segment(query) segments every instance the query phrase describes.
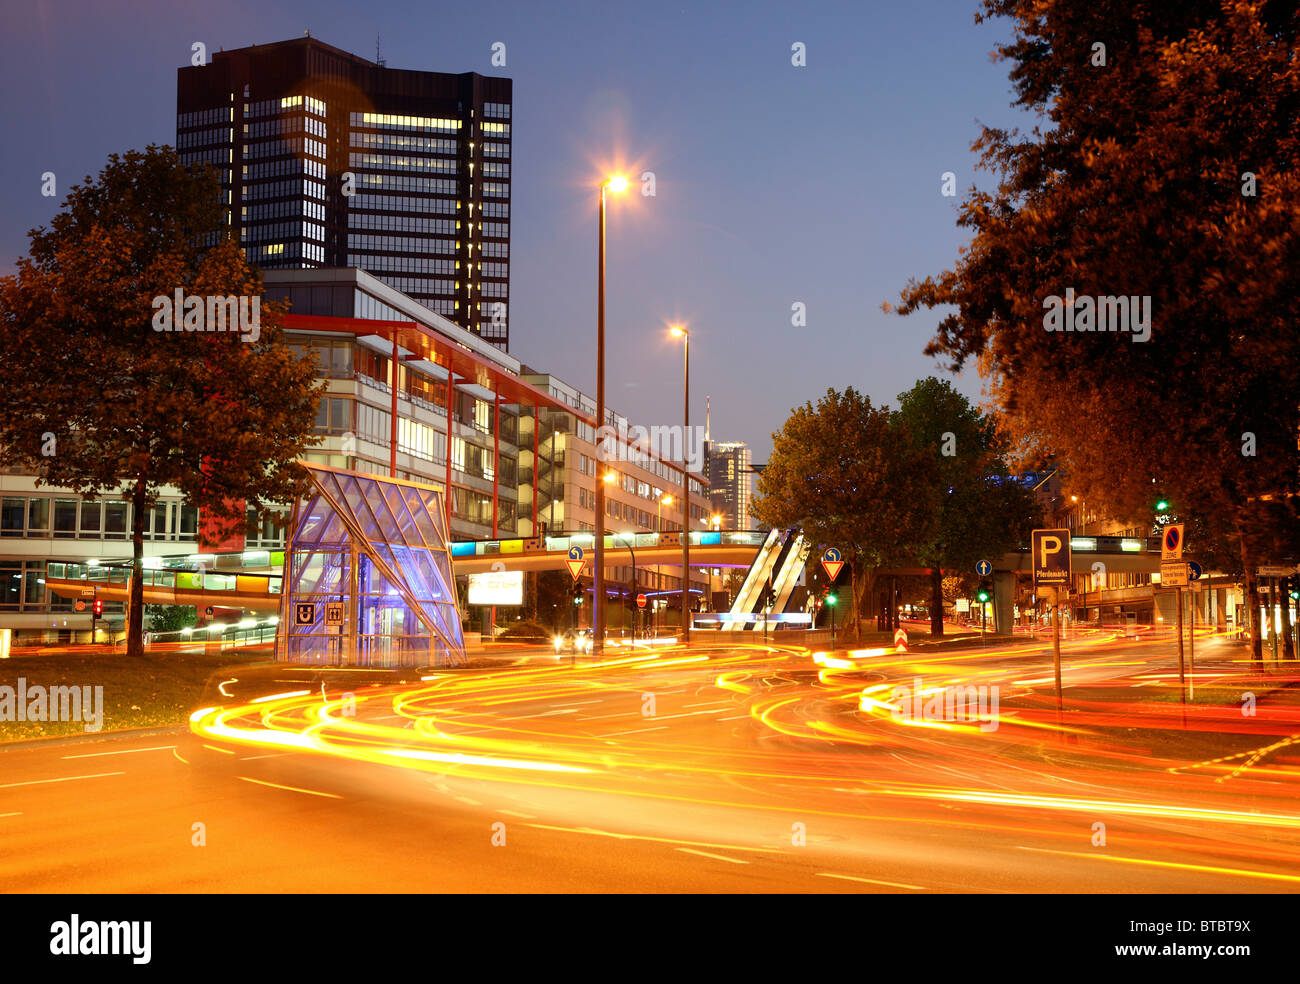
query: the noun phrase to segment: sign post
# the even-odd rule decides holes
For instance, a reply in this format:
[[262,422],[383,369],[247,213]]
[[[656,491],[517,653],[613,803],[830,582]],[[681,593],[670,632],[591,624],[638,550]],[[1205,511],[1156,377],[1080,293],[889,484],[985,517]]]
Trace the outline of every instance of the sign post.
[[[1194,594],[1191,598],[1192,603],[1189,610],[1190,618],[1188,641],[1188,651],[1189,669],[1194,672],[1194,635],[1196,619],[1196,598]],[[1203,573],[1203,568],[1196,561],[1188,562],[1189,581],[1199,592],[1200,586],[1199,580]]]
[[[832,595],[833,589],[844,564],[840,550],[834,547],[828,547],[822,556],[821,563],[828,579],[827,599]],[[833,653],[835,645],[835,629],[834,614],[835,604],[831,602],[830,607],[831,649]]]
[[[1161,580],[1164,585],[1174,587],[1176,603],[1176,623],[1180,686],[1185,686],[1184,643],[1183,636],[1183,596],[1181,588],[1188,583],[1188,565],[1182,562],[1184,524],[1171,524],[1165,527],[1162,536],[1162,549]],[[1170,579],[1166,580],[1166,571]]]
[[1045,529],[1032,532],[1033,572],[1036,596],[1047,598],[1053,606],[1053,647],[1054,673],[1057,696],[1058,724],[1063,706],[1063,696],[1060,649],[1060,604],[1063,596],[1068,596],[1072,564],[1070,531],[1066,529]]

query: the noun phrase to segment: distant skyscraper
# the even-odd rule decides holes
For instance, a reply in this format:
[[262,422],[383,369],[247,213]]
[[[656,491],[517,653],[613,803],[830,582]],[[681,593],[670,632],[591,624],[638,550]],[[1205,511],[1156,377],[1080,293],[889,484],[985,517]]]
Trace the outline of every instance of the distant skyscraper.
[[710,497],[714,510],[723,516],[722,524],[725,529],[749,529],[751,521],[749,509],[753,488],[753,473],[750,450],[744,442],[711,442],[706,445],[707,474],[710,490]]
[[207,65],[178,69],[177,148],[184,161],[213,163],[221,177],[227,216],[252,262],[267,268],[358,267],[503,349],[508,349],[512,80],[504,78],[391,69],[308,37],[216,53]]

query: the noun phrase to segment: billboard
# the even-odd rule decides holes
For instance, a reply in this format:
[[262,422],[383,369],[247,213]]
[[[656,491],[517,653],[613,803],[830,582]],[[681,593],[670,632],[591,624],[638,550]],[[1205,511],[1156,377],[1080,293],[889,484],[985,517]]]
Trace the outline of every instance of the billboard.
[[486,606],[519,606],[523,604],[524,571],[490,571],[482,573],[468,574],[468,604]]

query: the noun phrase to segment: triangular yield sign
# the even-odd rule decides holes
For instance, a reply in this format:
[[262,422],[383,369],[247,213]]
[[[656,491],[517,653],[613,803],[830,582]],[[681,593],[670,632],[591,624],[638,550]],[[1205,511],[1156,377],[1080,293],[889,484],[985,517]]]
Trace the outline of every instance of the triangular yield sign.
[[835,582],[845,562],[841,561],[832,561],[822,560],[822,565],[830,581]]
[[585,560],[567,559],[566,563],[570,571],[571,575],[575,581],[579,578],[585,565]]

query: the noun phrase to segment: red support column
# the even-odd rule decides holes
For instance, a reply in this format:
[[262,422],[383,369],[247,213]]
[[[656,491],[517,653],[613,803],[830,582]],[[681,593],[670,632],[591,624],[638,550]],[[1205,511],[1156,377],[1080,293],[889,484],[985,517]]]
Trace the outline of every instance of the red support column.
[[539,449],[540,408],[533,406],[533,428],[534,432],[533,449],[533,460],[534,470],[533,479],[532,532],[534,537],[538,536],[540,526],[539,517],[539,477],[540,473],[538,453]]
[[452,408],[454,392],[453,375],[449,364],[446,397],[446,451],[445,506],[449,541],[451,536],[451,514],[452,496],[451,473],[453,431],[453,419]]
[[396,478],[396,471],[398,444],[398,382],[399,376],[398,347],[394,338],[392,356],[390,361],[391,409],[390,434],[390,477]]
[[499,481],[499,440],[500,418],[500,396],[499,392],[494,395],[494,421],[493,426],[494,440],[492,519],[492,538],[496,539],[498,535],[498,503]]

